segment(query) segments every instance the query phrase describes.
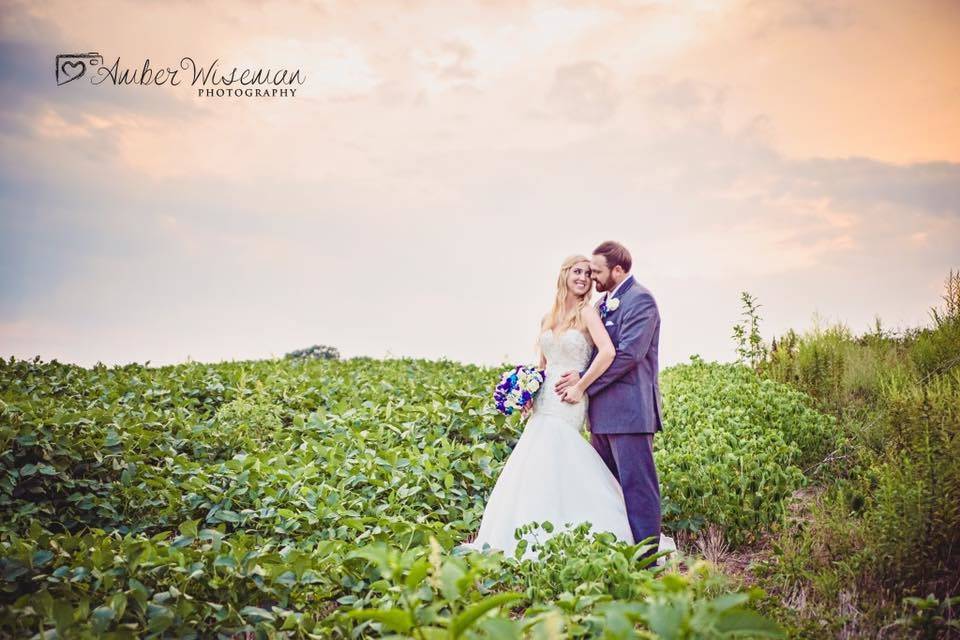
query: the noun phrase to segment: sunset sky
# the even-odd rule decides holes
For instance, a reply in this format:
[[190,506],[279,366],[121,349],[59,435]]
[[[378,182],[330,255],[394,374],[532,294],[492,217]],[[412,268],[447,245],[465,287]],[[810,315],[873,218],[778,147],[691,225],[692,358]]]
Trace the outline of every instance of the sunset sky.
[[[960,2],[953,0],[870,1],[530,2],[511,0],[480,2],[0,2],[0,357],[40,357],[81,364],[265,358],[316,343],[335,345],[345,355],[440,357],[483,363],[530,360],[539,318],[551,301],[558,266],[569,253],[587,253],[602,240],[618,239],[633,251],[635,277],[653,291],[662,314],[661,365],[683,362],[692,354],[723,361],[735,357],[731,335],[744,289],[759,297],[765,337],[812,326],[814,315],[864,331],[878,314],[890,328],[926,322],[950,268],[960,268]],[[200,98],[190,86],[95,86],[84,79],[58,87],[53,75],[56,54],[92,51],[124,67],[177,67],[184,56],[223,67],[300,69],[306,81],[292,98]]]

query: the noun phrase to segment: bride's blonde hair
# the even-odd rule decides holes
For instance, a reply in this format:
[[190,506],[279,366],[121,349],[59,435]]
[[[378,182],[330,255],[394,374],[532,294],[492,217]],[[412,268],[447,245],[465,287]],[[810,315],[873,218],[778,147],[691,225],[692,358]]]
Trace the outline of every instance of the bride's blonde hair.
[[563,261],[557,281],[557,293],[551,310],[544,320],[544,329],[550,329],[556,332],[561,332],[572,328],[582,331],[586,325],[581,314],[589,303],[589,292],[581,298],[571,311],[566,310],[566,301],[568,294],[567,278],[573,266],[582,262],[590,262],[589,258],[582,255],[573,255],[568,257]]

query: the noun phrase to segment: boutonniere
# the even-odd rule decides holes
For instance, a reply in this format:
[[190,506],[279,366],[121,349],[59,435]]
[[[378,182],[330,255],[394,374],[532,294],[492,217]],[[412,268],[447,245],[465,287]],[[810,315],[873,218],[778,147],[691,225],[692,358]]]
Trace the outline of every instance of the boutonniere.
[[608,301],[605,297],[601,302],[599,309],[601,318],[605,320],[608,315],[619,307],[620,302],[618,298],[612,298]]

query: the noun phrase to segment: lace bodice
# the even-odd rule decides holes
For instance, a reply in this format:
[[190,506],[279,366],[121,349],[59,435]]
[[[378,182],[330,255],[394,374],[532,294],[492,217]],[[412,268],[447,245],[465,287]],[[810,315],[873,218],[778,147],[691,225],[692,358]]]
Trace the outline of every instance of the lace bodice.
[[546,360],[546,371],[544,384],[534,401],[534,417],[550,415],[560,419],[567,426],[579,431],[583,425],[586,415],[587,398],[576,404],[564,403],[554,389],[554,385],[566,371],[581,371],[588,366],[593,347],[583,333],[575,329],[569,329],[556,336],[550,329],[540,334],[539,343]]
[[546,358],[546,367],[548,374],[555,369],[561,374],[568,370],[574,370],[579,371],[585,368],[588,363],[592,350],[592,346],[581,331],[574,329],[569,329],[556,336],[552,330],[545,331],[541,334],[539,344]]

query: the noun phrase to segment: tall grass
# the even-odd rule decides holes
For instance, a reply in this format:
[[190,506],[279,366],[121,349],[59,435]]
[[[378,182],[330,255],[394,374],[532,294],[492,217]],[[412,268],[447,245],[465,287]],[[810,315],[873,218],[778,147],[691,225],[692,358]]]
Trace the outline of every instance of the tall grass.
[[[905,633],[908,625],[934,638],[957,626],[954,595],[960,594],[960,273],[949,272],[942,305],[931,310],[931,325],[899,332],[885,331],[878,320],[873,330],[857,337],[844,325],[818,327],[801,334],[791,331],[772,342],[766,357],[755,365],[761,375],[793,385],[814,397],[822,410],[836,416],[839,431],[834,449],[806,472],[821,489],[807,516],[776,543],[777,552],[766,575],[770,585],[784,593],[804,595],[792,600],[809,625],[816,618],[830,618],[840,636]],[[904,610],[916,606],[938,611],[938,618]],[[930,595],[942,606],[938,609],[919,599]]]

